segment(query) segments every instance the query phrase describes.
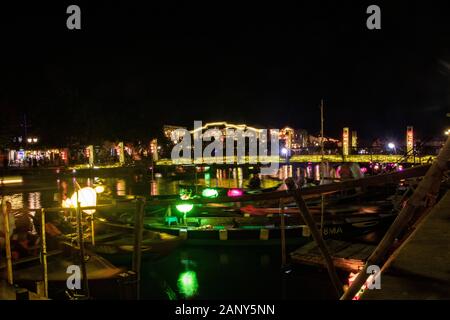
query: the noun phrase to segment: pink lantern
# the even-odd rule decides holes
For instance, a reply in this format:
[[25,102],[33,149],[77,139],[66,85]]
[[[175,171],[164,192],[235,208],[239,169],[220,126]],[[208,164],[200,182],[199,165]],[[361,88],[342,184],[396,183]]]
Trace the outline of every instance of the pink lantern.
[[239,197],[243,195],[243,190],[241,189],[235,188],[233,188],[228,190],[227,195],[229,197]]

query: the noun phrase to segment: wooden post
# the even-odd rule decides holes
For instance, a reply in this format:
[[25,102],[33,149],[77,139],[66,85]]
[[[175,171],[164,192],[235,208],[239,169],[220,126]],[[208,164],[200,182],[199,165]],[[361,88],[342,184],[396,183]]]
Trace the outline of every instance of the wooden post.
[[331,257],[322,236],[321,232],[318,230],[315,222],[311,215],[305,202],[298,190],[297,186],[292,178],[288,178],[285,182],[290,192],[296,201],[303,219],[309,228],[313,237],[319,248],[325,261],[330,278],[335,288],[336,292],[339,297],[342,295],[342,285],[338,277]]
[[360,272],[352,284],[340,299],[343,300],[349,300],[354,297],[364,284],[369,276],[367,273],[367,268],[372,265],[378,265],[381,269],[381,265],[386,260],[385,256],[394,243],[396,239],[406,226],[410,223],[418,208],[423,207],[425,198],[435,195],[431,193],[436,191],[436,186],[439,185],[442,177],[443,171],[447,169],[447,162],[450,158],[450,138],[448,138],[444,146],[441,150],[438,156],[421,181],[418,186],[385,235],[372,254],[368,259],[364,267]]
[[9,284],[13,286],[13,278],[12,257],[10,239],[10,228],[9,213],[6,206],[4,198],[2,198],[1,206],[2,206],[1,211],[3,215],[4,228],[5,240],[5,245],[7,264],[7,279]]
[[78,201],[79,198],[77,194],[77,205],[76,209],[77,225],[78,237],[79,253],[81,268],[83,279],[84,291],[86,296],[89,297],[89,288],[85,258],[84,243],[82,221],[82,211],[80,208],[80,204]]
[[136,275],[137,279],[136,288],[136,299],[139,300],[140,298],[140,270],[141,266],[142,246],[143,231],[144,217],[144,211],[145,199],[138,197],[136,205],[136,211],[134,227],[134,248],[132,266],[132,270]]
[[321,219],[320,228],[321,234],[323,233],[324,219],[324,194],[321,194]]
[[285,213],[284,206],[280,199],[280,207],[281,231],[281,244],[282,262],[282,266],[280,267],[284,268],[286,265],[286,250],[285,231]]
[[[320,181],[322,185],[324,182],[325,173],[324,156],[324,126],[323,105],[323,100],[322,98],[320,107],[321,111],[321,165],[320,163],[321,169],[321,177]],[[324,194],[321,194],[321,219],[320,230],[322,234],[323,226],[324,206]]]
[[43,271],[43,295],[48,298],[48,272],[47,257],[46,236],[46,227],[45,209],[41,207],[41,244],[42,254],[41,252]]
[[91,219],[91,242],[94,247],[95,245],[95,226],[94,213],[92,213],[90,217]]

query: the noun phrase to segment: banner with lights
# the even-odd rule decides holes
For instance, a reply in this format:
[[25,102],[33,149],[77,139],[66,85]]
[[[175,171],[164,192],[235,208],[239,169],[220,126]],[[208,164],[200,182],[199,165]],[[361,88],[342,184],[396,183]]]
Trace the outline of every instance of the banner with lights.
[[343,129],[343,138],[342,142],[343,150],[343,154],[344,156],[348,156],[349,154],[349,129],[350,128],[346,127],[344,128]]
[[412,126],[408,126],[407,128],[406,141],[406,149],[408,156],[409,156],[413,155],[414,145],[414,139],[413,128]]

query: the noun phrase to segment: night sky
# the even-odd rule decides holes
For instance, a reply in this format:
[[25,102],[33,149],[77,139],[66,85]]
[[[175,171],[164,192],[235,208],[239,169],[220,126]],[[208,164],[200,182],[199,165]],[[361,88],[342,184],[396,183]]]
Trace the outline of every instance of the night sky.
[[[325,101],[325,134],[337,137],[344,126],[350,126],[364,140],[381,137],[402,139],[406,125],[412,125],[423,139],[441,134],[450,123],[445,113],[450,112],[450,66],[450,18],[444,1],[301,1],[296,4],[281,4],[277,1],[256,3],[244,7],[241,2],[183,3],[169,2],[164,6],[143,6],[142,1],[100,2],[74,1],[51,5],[31,4],[2,5],[0,16],[1,53],[0,122],[2,135],[21,134],[23,114],[27,115],[30,133],[38,135],[45,144],[62,145],[71,137],[87,143],[108,139],[148,139],[161,131],[163,124],[183,125],[192,128],[194,120],[225,120],[263,127],[281,127],[287,125],[317,134],[320,129],[320,98]],[[382,12],[382,30],[366,29],[366,7],[371,4],[380,5]],[[66,29],[66,7],[74,3],[81,7],[82,30]]]

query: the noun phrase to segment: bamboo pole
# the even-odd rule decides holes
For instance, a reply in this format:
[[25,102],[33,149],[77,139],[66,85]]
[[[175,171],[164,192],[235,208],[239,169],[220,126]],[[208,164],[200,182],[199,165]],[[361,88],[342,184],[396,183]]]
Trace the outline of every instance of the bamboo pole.
[[364,284],[369,276],[366,269],[371,265],[380,265],[386,260],[385,256],[399,235],[410,222],[416,212],[417,209],[424,206],[424,200],[430,196],[436,196],[429,193],[436,190],[436,186],[440,184],[443,172],[447,169],[447,163],[450,158],[450,138],[448,138],[444,146],[418,186],[385,235],[377,247],[368,259],[365,265],[351,285],[341,298],[341,300],[349,300],[354,297]]
[[88,281],[86,265],[85,258],[83,231],[82,220],[82,211],[80,208],[80,203],[78,200],[79,198],[77,193],[77,205],[76,210],[77,226],[78,236],[79,254],[82,273],[83,279],[84,291],[87,297],[89,298],[90,294],[89,293],[89,285]]
[[45,209],[41,207],[41,239],[42,261],[43,270],[44,288],[44,296],[48,298],[48,273],[47,256],[46,235],[46,227]]
[[141,272],[140,274],[142,255],[142,245],[143,231],[144,209],[145,199],[138,197],[136,205],[136,211],[134,229],[135,233],[134,234],[134,249],[133,254],[132,269],[135,273],[137,277],[136,290],[136,299],[139,300],[140,298],[140,286]]
[[286,184],[290,192],[295,199],[300,210],[303,219],[309,228],[313,237],[319,248],[325,261],[329,275],[338,296],[341,296],[342,292],[342,286],[336,272],[332,259],[330,255],[327,247],[323,239],[321,232],[318,230],[315,222],[311,215],[307,206],[299,191],[297,186],[292,178],[286,179]]
[[282,267],[283,269],[286,265],[286,250],[285,231],[285,215],[284,204],[280,202],[280,212],[281,236],[281,243],[282,263]]
[[393,251],[384,263],[381,269],[380,268],[380,273],[383,272],[390,267],[390,266],[395,260],[398,256],[403,248],[411,241],[418,230],[425,222],[429,216],[430,211],[431,212],[432,208],[428,208],[426,211],[414,225],[409,228],[411,229],[408,233],[402,240],[401,244]]
[[94,214],[96,213],[92,213],[91,218],[90,216],[91,220],[91,242],[94,247],[95,245],[95,225]]
[[7,265],[7,279],[9,284],[13,286],[13,275],[12,260],[12,256],[10,238],[10,228],[9,213],[6,206],[4,198],[2,196],[2,200],[1,205],[2,206],[1,211],[3,215],[4,228],[5,242],[5,246]]
[[[321,184],[325,183],[324,182],[325,173],[324,156],[324,126],[323,105],[323,100],[322,98],[320,107],[321,111],[321,165]],[[321,222],[320,227],[321,233],[323,229],[324,215],[324,194],[321,194]]]

